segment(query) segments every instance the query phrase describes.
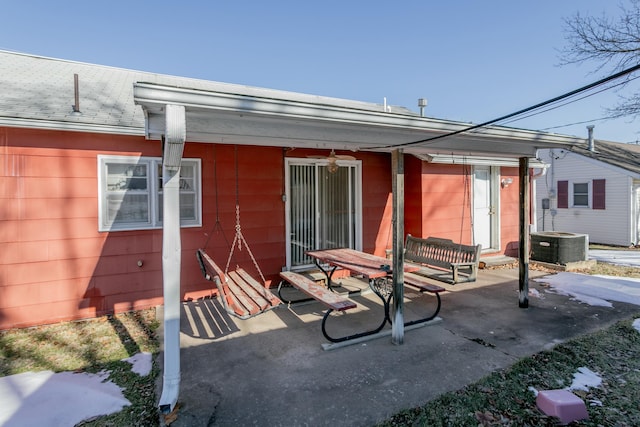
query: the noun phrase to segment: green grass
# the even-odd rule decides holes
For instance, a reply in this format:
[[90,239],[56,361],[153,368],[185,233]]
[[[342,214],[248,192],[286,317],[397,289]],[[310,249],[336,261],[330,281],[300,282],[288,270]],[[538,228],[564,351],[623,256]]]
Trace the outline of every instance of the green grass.
[[159,417],[155,405],[155,380],[160,370],[154,363],[150,375],[143,377],[131,372],[131,363],[120,361],[139,352],[149,352],[155,355],[158,351],[158,345],[155,333],[159,324],[155,318],[155,309],[135,312],[84,321],[68,322],[31,328],[10,330],[0,332],[0,377],[30,371],[51,370],[55,372],[70,371],[95,373],[104,370],[109,371],[111,381],[123,388],[123,394],[132,404],[118,413],[101,417],[82,424],[84,426],[157,426]]
[[[457,391],[446,393],[422,406],[405,410],[382,422],[379,427],[404,426],[462,426],[558,426],[558,420],[545,415],[537,409],[534,393],[528,387],[540,390],[564,388],[570,386],[574,375],[581,366],[600,374],[603,384],[586,392],[573,391],[586,402],[590,419],[571,423],[571,426],[606,427],[628,427],[640,425],[640,332],[631,326],[634,318],[640,317],[640,312],[633,318],[622,321],[606,329],[568,341],[551,349],[520,360],[507,369],[497,371],[477,382]],[[640,269],[599,263],[594,268],[583,273],[631,277],[640,277]],[[598,401],[602,404],[590,404]]]
[[[444,394],[424,406],[403,411],[380,425],[381,427],[396,426],[550,426],[558,425],[556,419],[546,416],[536,408],[534,393],[528,387],[540,390],[564,388],[570,386],[579,367],[586,367],[600,375],[603,381],[602,385],[586,392],[573,391],[588,404],[589,419],[570,424],[576,426],[636,426],[640,424],[640,333],[632,327],[632,318],[601,331],[566,342],[549,351],[545,351],[519,361],[506,370],[497,371],[477,382],[457,391]],[[589,402],[602,402],[592,406]]]

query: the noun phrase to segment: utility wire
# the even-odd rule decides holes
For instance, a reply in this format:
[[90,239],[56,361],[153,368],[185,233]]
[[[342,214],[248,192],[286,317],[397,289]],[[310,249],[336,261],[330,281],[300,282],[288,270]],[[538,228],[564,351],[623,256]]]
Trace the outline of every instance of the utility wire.
[[596,122],[601,121],[609,120],[612,118],[608,117],[603,117],[599,118],[588,120],[570,123],[567,124],[554,126],[540,129],[542,131],[546,131],[561,128],[577,125]]
[[[541,111],[533,112],[523,117],[518,117],[503,123],[502,125],[518,121],[538,115],[570,104],[615,88],[626,84],[639,78],[640,76],[635,77],[613,85],[605,87],[601,89],[587,94],[578,98],[568,100],[565,102],[558,105],[552,106]],[[564,127],[568,125],[564,125],[562,126],[555,126],[558,127]],[[603,120],[608,118],[602,118],[597,120]],[[540,130],[546,130],[545,128]]]
[[539,108],[570,97],[613,80],[617,79],[640,69],[640,64],[638,64],[597,81],[548,100],[506,115],[504,116],[462,129],[444,134],[407,143],[395,144],[379,147],[371,147],[374,148],[396,148],[410,146],[445,138],[487,126],[534,110]]

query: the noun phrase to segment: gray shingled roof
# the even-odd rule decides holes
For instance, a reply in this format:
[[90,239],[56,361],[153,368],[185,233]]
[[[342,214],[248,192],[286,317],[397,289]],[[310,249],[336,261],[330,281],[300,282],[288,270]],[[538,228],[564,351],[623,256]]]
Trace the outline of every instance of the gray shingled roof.
[[[0,50],[0,124],[10,125],[19,123],[27,125],[82,129],[88,126],[98,126],[109,132],[144,134],[144,117],[142,109],[133,103],[133,82],[155,83],[193,89],[281,99],[287,99],[375,111],[381,111],[382,105],[309,95],[216,82],[171,76],[51,58]],[[79,75],[80,115],[73,114],[74,96],[74,73]],[[393,107],[397,114],[416,114],[401,107]]]
[[619,167],[634,173],[640,174],[640,145],[620,143],[596,140],[594,144],[595,150],[590,152],[587,144],[576,144],[571,149],[572,152]]

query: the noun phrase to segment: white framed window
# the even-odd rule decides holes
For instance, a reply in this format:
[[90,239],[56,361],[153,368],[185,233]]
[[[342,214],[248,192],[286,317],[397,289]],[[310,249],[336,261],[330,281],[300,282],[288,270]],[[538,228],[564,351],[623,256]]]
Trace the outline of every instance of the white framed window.
[[[161,158],[151,157],[98,155],[98,164],[99,231],[132,230],[160,228],[162,224],[162,167]],[[180,217],[182,226],[201,226],[201,159],[183,159],[180,174]]]
[[574,182],[572,186],[572,197],[573,207],[590,207],[589,201],[590,197],[589,182]]

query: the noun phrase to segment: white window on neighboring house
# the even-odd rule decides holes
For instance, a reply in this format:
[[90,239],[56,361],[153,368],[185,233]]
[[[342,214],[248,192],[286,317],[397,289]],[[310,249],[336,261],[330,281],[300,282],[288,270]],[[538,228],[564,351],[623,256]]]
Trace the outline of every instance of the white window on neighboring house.
[[[102,155],[98,157],[99,213],[99,231],[128,230],[158,228],[162,227],[162,171],[161,158],[128,156],[110,156]],[[182,226],[201,226],[201,187],[200,183],[201,169],[200,159],[183,159],[180,174],[180,216]]]
[[584,182],[582,183],[573,183],[573,207],[589,207],[589,182]]

